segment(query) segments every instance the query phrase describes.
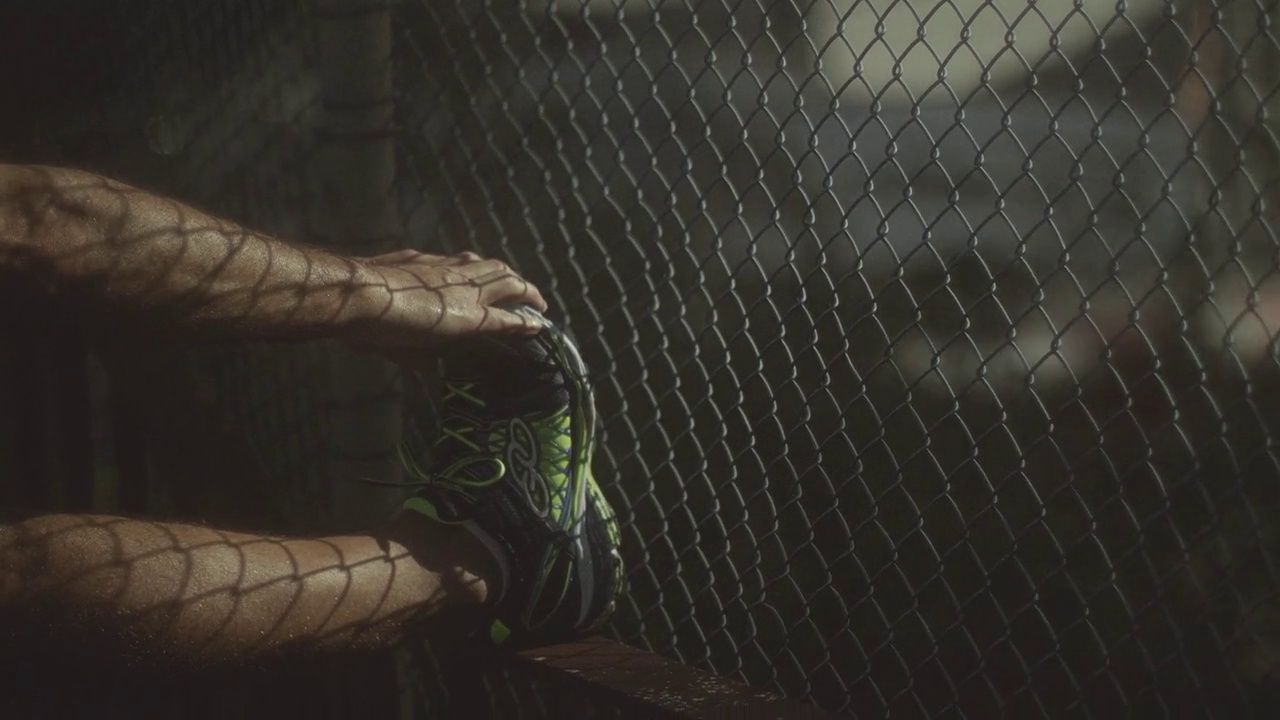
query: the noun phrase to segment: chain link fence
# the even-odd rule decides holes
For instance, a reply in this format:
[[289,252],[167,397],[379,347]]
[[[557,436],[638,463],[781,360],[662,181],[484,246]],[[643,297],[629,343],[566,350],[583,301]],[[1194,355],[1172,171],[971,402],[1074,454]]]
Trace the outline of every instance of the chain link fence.
[[[1198,0],[944,0],[457,0],[123,3],[91,12],[63,0],[37,12],[42,27],[81,28],[45,52],[75,84],[16,88],[48,103],[48,115],[4,114],[9,159],[70,162],[152,186],[282,235],[365,253],[403,245],[506,257],[541,288],[584,344],[605,425],[595,471],[623,519],[629,590],[610,631],[622,640],[846,714],[1011,715],[1149,713],[1262,714],[1279,706],[1278,462],[1271,437],[1280,419],[1276,207],[1280,165],[1274,128],[1280,61],[1272,4]],[[116,390],[158,385],[178,414],[152,402],[144,490],[99,468],[95,507],[174,512],[304,530],[360,526],[395,504],[341,478],[389,473],[403,402],[395,373],[323,345],[176,350],[150,368],[108,373]],[[419,708],[446,693],[431,659],[400,657],[402,705]],[[238,465],[242,493],[227,493],[222,470],[197,483],[163,483],[205,455]],[[131,435],[118,433],[100,467],[129,464]],[[494,702],[523,694],[499,681]],[[99,424],[123,422],[104,400]],[[199,436],[208,447],[165,439]]]
[[406,207],[412,234],[512,258],[551,293],[582,339],[597,376],[606,434],[598,470],[626,520],[631,594],[614,628],[623,639],[845,712],[1032,714],[1075,711],[1274,708],[1280,628],[1276,591],[1275,328],[1280,318],[1274,228],[1276,47],[1270,4],[1172,2],[608,2],[411,2],[400,5],[397,53]]

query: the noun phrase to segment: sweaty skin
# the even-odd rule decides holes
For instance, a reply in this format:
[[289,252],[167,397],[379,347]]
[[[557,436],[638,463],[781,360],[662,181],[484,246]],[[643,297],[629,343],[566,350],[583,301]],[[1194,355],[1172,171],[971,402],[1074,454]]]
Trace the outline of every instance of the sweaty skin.
[[545,311],[547,305],[538,290],[502,262],[467,253],[446,257],[406,250],[370,258],[345,257],[260,234],[179,203],[93,174],[60,168],[0,165],[0,274],[21,273],[42,286],[185,331],[277,338],[336,337],[382,351],[423,347],[475,332],[535,333],[539,328],[520,316],[500,309],[500,305],[526,303]]
[[[0,650],[26,662],[25,648],[63,648],[72,658],[98,648],[119,660],[248,660],[290,649],[382,647],[425,618],[486,602],[494,576],[490,554],[467,533],[405,516],[372,533],[328,538],[286,538],[222,531],[195,525],[94,515],[51,515],[0,526]],[[0,165],[0,283],[14,280],[64,296],[88,312],[106,309],[105,318],[135,319],[170,332],[268,338],[331,337],[396,358],[476,333],[535,333],[538,325],[498,306],[521,303],[547,309],[540,292],[503,263],[468,253],[445,257],[407,250],[371,258],[346,257],[273,238],[118,182],[80,171],[45,167]]]
[[409,626],[445,609],[481,605],[488,597],[493,571],[487,552],[467,533],[405,516],[373,534],[320,538],[285,538],[225,531],[181,523],[164,523],[102,515],[49,515],[0,528],[0,637],[9,649],[32,646],[104,654],[141,665],[156,656],[187,665],[262,657],[294,648],[310,650],[382,647],[398,639]]

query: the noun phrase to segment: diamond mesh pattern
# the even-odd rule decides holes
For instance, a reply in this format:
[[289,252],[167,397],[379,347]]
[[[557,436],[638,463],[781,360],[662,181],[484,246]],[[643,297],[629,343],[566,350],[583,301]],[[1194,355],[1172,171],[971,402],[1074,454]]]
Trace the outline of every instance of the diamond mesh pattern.
[[614,629],[623,639],[844,712],[1044,713],[1136,707],[1173,713],[1182,702],[1227,713],[1272,705],[1280,641],[1275,564],[1274,329],[1280,318],[1274,228],[1276,47],[1270,6],[1240,3],[1083,2],[581,1],[511,3],[408,0],[397,9],[403,197],[411,238],[511,258],[571,320],[595,371],[606,426],[597,471],[625,521],[630,593]]
[[[393,196],[405,231],[352,239],[504,256],[542,288],[579,337],[594,373],[604,425],[596,471],[623,521],[630,590],[611,629],[620,639],[847,714],[1032,715],[1200,712],[1229,718],[1276,708],[1280,646],[1276,332],[1280,322],[1275,196],[1280,178],[1275,121],[1280,62],[1273,3],[1193,0],[524,0],[326,0],[325,11],[304,0],[132,2],[98,13],[82,34],[47,32],[69,84],[18,89],[49,104],[57,127],[22,113],[0,114],[9,159],[80,164],[160,189],[289,238],[322,240],[319,156],[337,140],[325,124],[362,104],[336,101],[319,36],[391,9],[390,97],[370,97],[366,110],[394,106],[394,125],[363,130],[364,140],[395,143]],[[349,360],[333,347],[255,347],[192,352],[163,387],[211,429],[209,455],[247,457],[246,493],[211,506],[223,487],[150,486],[130,512],[180,510],[244,522],[251,497],[255,522],[299,530],[359,525],[378,513],[339,518],[350,490],[329,467],[344,452],[343,427],[370,406],[348,392]],[[441,702],[440,669],[427,655],[398,663],[405,707]],[[493,714],[555,702],[500,679],[488,683]],[[398,411],[397,381],[368,368],[368,397]],[[88,10],[53,1],[38,19],[56,29]],[[367,684],[331,690],[335,707],[367,707]]]

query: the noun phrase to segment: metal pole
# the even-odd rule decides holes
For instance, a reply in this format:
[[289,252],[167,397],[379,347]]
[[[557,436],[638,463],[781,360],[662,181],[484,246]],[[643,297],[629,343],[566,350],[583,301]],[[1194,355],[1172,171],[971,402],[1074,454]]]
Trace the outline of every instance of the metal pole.
[[[322,108],[320,126],[321,137],[310,174],[315,184],[310,226],[313,241],[346,254],[361,256],[379,254],[403,245],[404,231],[395,201],[394,99],[391,72],[391,9],[385,0],[318,0],[319,65]],[[330,484],[332,520],[341,528],[367,527],[385,519],[395,506],[396,495],[359,482],[361,478],[395,481],[402,475],[396,452],[402,430],[402,394],[399,373],[391,363],[336,345],[332,351],[330,368],[331,394],[327,415],[325,475]]]

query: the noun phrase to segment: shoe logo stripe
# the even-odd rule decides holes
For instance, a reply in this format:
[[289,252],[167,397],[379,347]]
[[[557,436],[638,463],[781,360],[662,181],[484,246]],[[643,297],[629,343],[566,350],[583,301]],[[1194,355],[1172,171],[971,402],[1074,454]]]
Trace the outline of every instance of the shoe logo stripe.
[[506,463],[508,472],[529,504],[541,518],[547,518],[550,508],[550,493],[549,488],[539,469],[540,453],[537,435],[527,423],[518,418],[512,418],[508,425],[508,439],[506,445]]

